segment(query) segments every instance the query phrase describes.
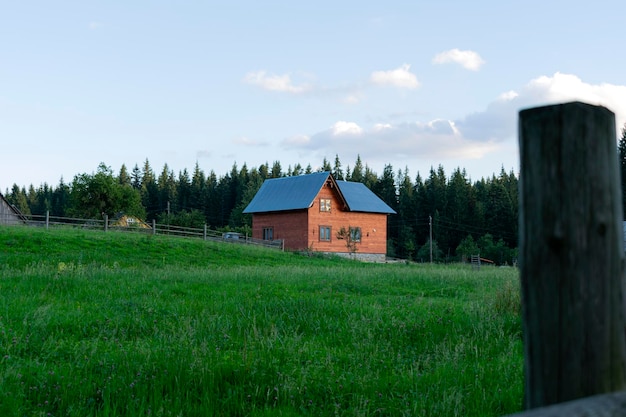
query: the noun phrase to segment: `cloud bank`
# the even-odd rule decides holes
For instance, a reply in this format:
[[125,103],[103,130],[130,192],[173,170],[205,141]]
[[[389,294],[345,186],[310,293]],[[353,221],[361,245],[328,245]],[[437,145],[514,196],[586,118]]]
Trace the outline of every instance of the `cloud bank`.
[[409,121],[393,124],[374,124],[370,126],[363,126],[351,121],[341,120],[324,130],[310,135],[300,135],[285,139],[281,145],[288,150],[295,150],[304,155],[358,155],[371,162],[386,163],[390,161],[404,161],[408,164],[414,161],[429,161],[434,165],[448,161],[483,160],[494,157],[498,151],[515,148],[517,141],[517,121],[519,111],[525,108],[577,100],[592,104],[606,106],[616,114],[616,129],[620,129],[626,121],[626,86],[607,84],[587,84],[575,75],[556,73],[551,76],[541,76],[532,80],[517,91],[504,92],[490,103],[485,110],[471,114],[459,120],[436,119],[428,121]]

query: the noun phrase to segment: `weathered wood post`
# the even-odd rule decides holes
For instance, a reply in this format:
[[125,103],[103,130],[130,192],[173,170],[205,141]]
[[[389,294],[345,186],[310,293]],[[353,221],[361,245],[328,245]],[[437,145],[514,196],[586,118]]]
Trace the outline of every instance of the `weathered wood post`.
[[626,344],[625,340],[622,218],[620,180],[616,150],[615,115],[607,109],[578,102],[528,109],[520,112],[519,125],[520,165],[520,213],[519,220],[521,285],[522,289],[525,368],[525,408],[533,408],[626,388]]

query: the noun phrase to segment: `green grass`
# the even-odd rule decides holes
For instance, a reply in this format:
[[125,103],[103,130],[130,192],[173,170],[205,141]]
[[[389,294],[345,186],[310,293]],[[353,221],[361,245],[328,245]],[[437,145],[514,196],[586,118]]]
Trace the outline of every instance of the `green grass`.
[[347,260],[306,256],[253,247],[181,238],[79,230],[0,227],[0,416],[297,416],[497,416],[522,410],[522,349],[517,270],[483,267],[479,272],[463,265],[443,266],[393,264],[367,264]]

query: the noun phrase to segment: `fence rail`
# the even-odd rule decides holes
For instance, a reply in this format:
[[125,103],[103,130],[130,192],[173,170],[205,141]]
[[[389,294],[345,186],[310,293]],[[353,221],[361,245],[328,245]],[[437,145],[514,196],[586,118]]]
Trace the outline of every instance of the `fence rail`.
[[145,224],[140,224],[129,226],[122,226],[116,225],[105,215],[105,219],[88,219],[68,217],[50,216],[48,211],[45,215],[28,215],[9,213],[0,213],[0,225],[26,225],[36,227],[44,227],[48,229],[52,227],[68,227],[108,231],[111,230],[157,235],[168,235],[178,237],[197,238],[205,240],[219,241],[234,244],[250,244],[275,249],[284,250],[284,240],[266,240],[258,239],[245,235],[241,235],[236,238],[224,238],[224,233],[209,229],[206,224],[201,228],[186,227],[157,223],[153,221],[151,225]]

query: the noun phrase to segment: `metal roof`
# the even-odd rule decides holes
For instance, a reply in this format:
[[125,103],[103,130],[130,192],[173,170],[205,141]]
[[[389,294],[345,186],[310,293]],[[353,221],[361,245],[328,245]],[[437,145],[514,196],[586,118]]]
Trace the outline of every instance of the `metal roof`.
[[362,183],[358,182],[337,181],[338,188],[339,188],[345,199],[350,211],[367,212],[377,213],[396,214],[396,212]]
[[[320,172],[311,174],[265,180],[260,189],[246,208],[242,213],[253,213],[307,209],[312,205],[316,197],[327,179],[333,176],[328,172]],[[336,181],[340,195],[346,201],[349,211],[370,212],[376,213],[395,214],[396,212],[392,209],[363,184],[358,182]]]
[[321,172],[305,175],[286,177],[265,180],[259,190],[246,208],[243,213],[251,213],[305,209],[309,208],[330,174],[327,172]]

